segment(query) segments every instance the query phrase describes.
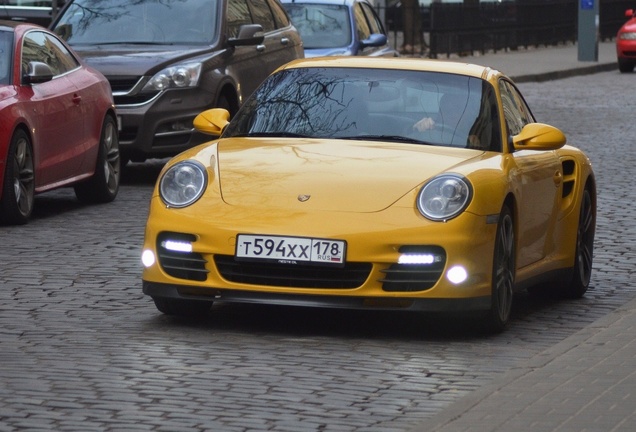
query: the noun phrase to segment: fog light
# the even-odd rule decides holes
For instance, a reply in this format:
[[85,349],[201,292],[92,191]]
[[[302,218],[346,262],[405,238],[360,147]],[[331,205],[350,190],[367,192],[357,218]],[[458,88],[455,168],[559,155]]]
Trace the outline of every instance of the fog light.
[[142,263],[147,268],[152,266],[155,262],[155,255],[153,251],[151,250],[144,250],[141,257]]
[[460,266],[454,266],[448,270],[446,275],[448,280],[452,283],[457,285],[465,281],[468,277],[467,271],[464,267]]

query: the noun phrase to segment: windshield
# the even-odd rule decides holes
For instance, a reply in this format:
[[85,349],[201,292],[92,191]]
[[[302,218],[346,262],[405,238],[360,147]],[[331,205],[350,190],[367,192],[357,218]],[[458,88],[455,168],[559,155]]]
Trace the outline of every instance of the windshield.
[[11,83],[13,47],[13,32],[7,31],[0,31],[0,85],[6,85]]
[[287,10],[292,22],[302,37],[305,49],[329,48],[344,47],[350,45],[352,35],[348,7],[341,5],[311,4],[301,3],[284,3],[283,5]]
[[56,25],[55,32],[73,45],[90,44],[115,44],[122,43],[145,44],[185,44],[189,45],[210,44],[216,39],[217,28],[218,0],[76,0],[69,7]]
[[295,136],[315,138],[332,138],[389,141],[471,148],[501,151],[501,138],[495,91],[489,83],[477,78],[445,73],[396,70],[339,68],[299,68],[282,71],[268,78],[245,104],[224,132],[223,137],[242,136]]

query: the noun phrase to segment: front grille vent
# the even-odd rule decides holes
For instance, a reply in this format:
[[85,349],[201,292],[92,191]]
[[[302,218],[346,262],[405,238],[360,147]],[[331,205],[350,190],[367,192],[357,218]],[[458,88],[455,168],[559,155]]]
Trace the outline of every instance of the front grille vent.
[[294,265],[263,262],[236,261],[233,256],[217,255],[213,258],[219,272],[224,279],[232,282],[256,285],[283,287],[307,288],[344,289],[360,287],[368,277],[372,267],[371,263],[348,263],[343,267],[315,266],[298,264]]
[[432,288],[440,278],[446,265],[446,255],[443,248],[435,246],[404,246],[400,249],[400,253],[429,257],[431,262],[426,264],[393,264],[387,269],[381,270],[386,276],[379,282],[383,282],[383,290],[389,292],[410,292],[423,291]]
[[110,84],[111,88],[114,93],[127,93],[131,91],[135,87],[142,77],[140,76],[107,76],[108,80]]
[[194,242],[196,238],[192,235],[177,233],[162,232],[158,237],[157,242],[157,250],[159,263],[164,271],[169,275],[176,278],[197,281],[206,281],[208,272],[206,268],[206,261],[201,254],[192,252],[183,252],[165,249],[164,242],[167,240],[177,241]]

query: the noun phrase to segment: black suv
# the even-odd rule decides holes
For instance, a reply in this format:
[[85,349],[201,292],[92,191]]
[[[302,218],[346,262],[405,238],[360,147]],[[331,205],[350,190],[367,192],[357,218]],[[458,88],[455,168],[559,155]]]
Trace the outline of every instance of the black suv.
[[215,107],[224,107],[234,114],[245,98],[278,66],[304,56],[301,39],[278,0],[70,0],[51,25],[52,29],[66,40],[88,63],[104,74],[111,84],[118,115],[122,160],[142,161],[148,158],[171,156],[210,138],[194,131],[192,121],[200,111]]

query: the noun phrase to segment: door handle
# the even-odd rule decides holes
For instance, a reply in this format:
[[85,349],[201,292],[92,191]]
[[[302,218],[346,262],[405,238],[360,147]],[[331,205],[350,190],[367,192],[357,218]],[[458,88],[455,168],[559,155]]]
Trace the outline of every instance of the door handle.
[[73,103],[77,105],[81,103],[82,97],[79,95],[75,94],[72,99]]

